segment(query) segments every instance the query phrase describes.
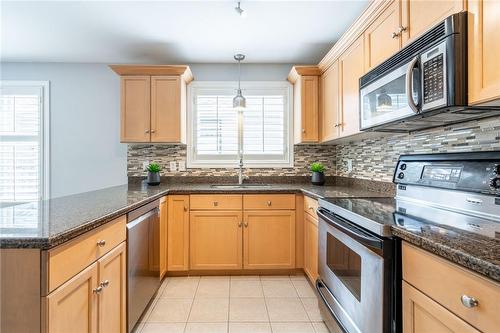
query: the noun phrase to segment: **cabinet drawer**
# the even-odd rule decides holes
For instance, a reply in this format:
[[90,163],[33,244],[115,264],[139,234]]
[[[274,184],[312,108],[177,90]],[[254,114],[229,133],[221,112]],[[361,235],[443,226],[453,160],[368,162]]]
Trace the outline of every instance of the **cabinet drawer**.
[[274,209],[272,210],[281,209],[295,209],[295,194],[260,194],[250,195],[243,195],[243,206],[245,210],[256,209]]
[[51,250],[47,251],[48,292],[52,291],[63,283],[71,278],[122,242],[126,240],[126,216],[122,216],[94,230],[88,232]]
[[319,206],[318,201],[315,199],[305,196],[304,197],[304,211],[316,219],[318,218],[316,211]]
[[[456,265],[407,243],[403,243],[402,249],[403,253],[403,279],[470,324],[484,332],[492,332],[497,330],[500,325],[499,308],[498,301],[500,297],[500,285],[479,275],[464,269]],[[478,302],[478,306],[469,308],[462,304],[461,299],[463,295],[475,298]]]
[[190,195],[190,209],[193,210],[242,210],[242,195],[227,195]]

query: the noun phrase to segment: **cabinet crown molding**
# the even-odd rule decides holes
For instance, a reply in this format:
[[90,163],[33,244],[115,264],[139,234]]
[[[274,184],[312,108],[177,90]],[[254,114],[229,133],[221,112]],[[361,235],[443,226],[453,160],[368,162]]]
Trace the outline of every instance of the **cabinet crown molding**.
[[295,83],[300,76],[317,76],[321,75],[321,72],[318,66],[314,65],[296,65],[298,66],[293,66],[287,78],[287,80],[293,84]]
[[187,83],[191,82],[194,78],[191,71],[189,66],[185,65],[108,65],[112,70],[119,75],[175,75],[182,76],[185,82]]

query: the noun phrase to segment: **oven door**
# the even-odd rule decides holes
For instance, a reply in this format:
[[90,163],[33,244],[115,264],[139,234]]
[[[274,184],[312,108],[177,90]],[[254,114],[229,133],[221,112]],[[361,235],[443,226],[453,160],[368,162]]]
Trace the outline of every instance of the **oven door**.
[[[387,331],[387,313],[384,313],[387,299],[384,300],[384,292],[389,293],[384,282],[384,259],[381,255],[383,250],[383,239],[376,237],[343,219],[324,210],[319,208],[319,271],[320,279],[317,285],[318,291],[333,319],[339,325],[332,331],[339,330],[350,333],[361,332],[381,333]],[[324,322],[329,322],[327,317]]]
[[360,115],[360,126],[362,130],[389,123],[409,117],[419,113],[419,108],[421,97],[421,90],[419,64],[419,57],[415,58],[386,74],[382,75],[377,79],[370,83],[360,89],[361,108]]

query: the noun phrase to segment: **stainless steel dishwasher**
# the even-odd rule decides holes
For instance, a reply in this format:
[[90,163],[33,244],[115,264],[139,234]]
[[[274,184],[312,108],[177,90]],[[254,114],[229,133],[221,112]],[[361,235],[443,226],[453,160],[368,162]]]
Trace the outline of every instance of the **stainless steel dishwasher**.
[[132,331],[148,304],[158,289],[160,285],[159,254],[159,201],[154,201],[127,214],[127,269],[128,273],[127,288],[127,303],[128,325],[128,332]]

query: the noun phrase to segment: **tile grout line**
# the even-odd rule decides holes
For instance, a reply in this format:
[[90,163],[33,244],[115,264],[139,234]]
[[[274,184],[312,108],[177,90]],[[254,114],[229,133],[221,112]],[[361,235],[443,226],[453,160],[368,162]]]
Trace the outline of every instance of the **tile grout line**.
[[[200,275],[199,277],[198,275],[198,279],[195,292],[194,292],[190,308],[186,321],[184,324],[184,328],[183,332],[185,333],[187,328],[187,323],[188,325],[189,320],[192,310],[196,296],[199,286],[201,279]],[[189,279],[189,276],[188,277]]]

